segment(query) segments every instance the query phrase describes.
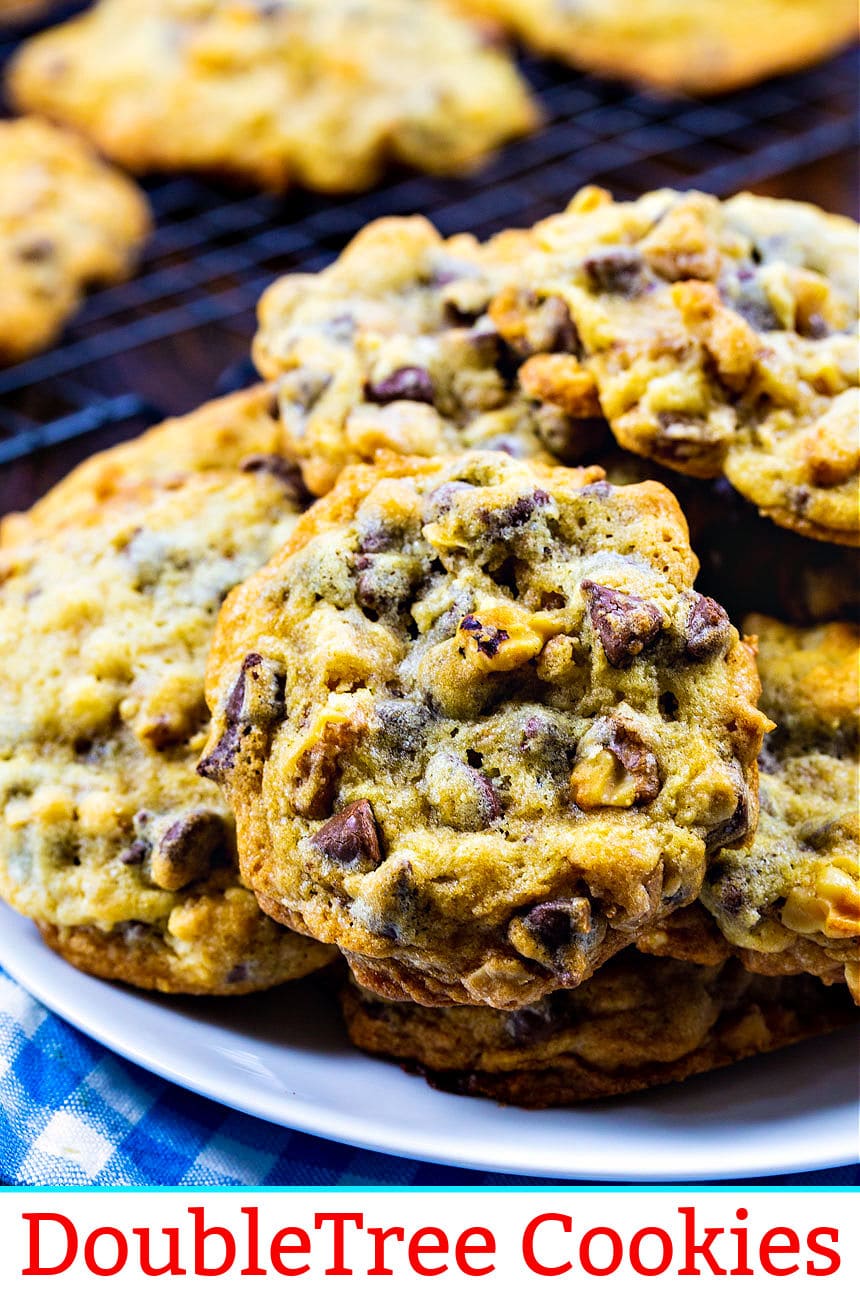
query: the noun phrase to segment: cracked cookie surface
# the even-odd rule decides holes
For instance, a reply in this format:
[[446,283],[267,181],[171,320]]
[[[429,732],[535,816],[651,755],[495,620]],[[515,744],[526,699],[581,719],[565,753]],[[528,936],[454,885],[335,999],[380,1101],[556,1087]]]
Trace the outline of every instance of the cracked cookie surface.
[[743,950],[745,959],[757,972],[809,971],[829,980],[845,978],[856,998],[860,998],[860,850],[858,738],[860,715],[860,628],[839,622],[800,630],[760,616],[750,616],[744,626],[759,637],[759,665],[763,686],[762,707],[778,724],[767,737],[760,761],[760,820],[756,836],[747,854],[726,848],[709,871],[700,898],[715,917],[727,941]]
[[[83,970],[148,988],[195,993],[243,993],[306,974],[332,957],[329,949],[297,936],[263,915],[237,874],[233,818],[216,789],[195,773],[208,725],[203,683],[206,657],[218,610],[230,588],[257,569],[289,534],[305,499],[282,458],[261,457],[261,392],[251,391],[152,432],[140,441],[105,453],[38,505],[33,521],[21,518],[0,553],[0,895],[38,924],[48,942]],[[211,430],[210,455],[232,447],[237,461],[224,467],[207,460],[203,442]]]
[[749,975],[736,961],[708,967],[649,958],[628,949],[575,990],[557,992],[531,1006],[508,1013],[481,1007],[428,1008],[384,1000],[350,980],[341,993],[342,1010],[351,1041],[367,1052],[396,1060],[422,1073],[435,1088],[531,1107],[564,1105],[621,1094],[679,1080],[831,1030],[854,1020],[850,1002],[843,990],[829,990],[810,978],[771,979]]
[[663,90],[703,95],[716,94],[815,63],[857,37],[857,10],[850,0],[769,0],[597,0],[456,0],[462,9],[499,21],[530,46],[586,70],[645,83]]
[[481,32],[439,0],[295,0],[263,4],[248,0],[139,0],[131,9],[125,0],[102,0],[91,11],[30,41],[12,65],[9,88],[17,104],[71,124],[92,137],[103,152],[135,171],[193,169],[223,173],[277,190],[295,183],[320,190],[345,191],[370,187],[391,161],[438,173],[468,172],[506,140],[536,126],[539,114],[509,57],[488,45]]
[[255,358],[265,377],[279,380],[285,430],[313,492],[326,492],[342,464],[371,459],[381,450],[424,455],[481,446],[570,462],[582,460],[600,438],[605,417],[621,446],[682,473],[705,478],[723,475],[769,519],[808,537],[852,546],[860,543],[856,279],[858,265],[857,224],[802,204],[741,195],[724,202],[700,193],[655,192],[631,203],[615,203],[599,189],[586,189],[562,212],[525,231],[508,231],[481,245],[465,234],[445,241],[422,219],[378,221],[358,236],[333,267],[320,274],[289,276],[272,286],[261,302]]
[[696,565],[674,497],[658,484],[613,489],[596,469],[548,468],[493,452],[439,460],[400,459],[347,471],[333,492],[310,510],[285,550],[230,597],[220,617],[206,683],[214,726],[200,771],[221,783],[237,817],[241,870],[269,914],[343,949],[360,979],[382,993],[430,1004],[460,1002],[510,1008],[579,981],[668,910],[696,898],[707,858],[727,839],[742,843],[755,824],[755,761],[765,721],[754,705],[759,687],[752,656],[720,607],[691,589]]
[[37,119],[0,121],[0,347],[0,363],[17,361],[50,345],[80,304],[87,286],[117,281],[129,276],[151,227],[146,200],[131,180],[98,159],[87,144],[67,132]]

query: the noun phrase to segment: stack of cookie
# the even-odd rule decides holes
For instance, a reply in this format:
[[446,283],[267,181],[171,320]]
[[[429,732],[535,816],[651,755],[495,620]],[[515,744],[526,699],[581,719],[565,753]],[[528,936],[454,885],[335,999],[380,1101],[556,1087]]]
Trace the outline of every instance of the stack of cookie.
[[[843,1024],[860,989],[857,793],[858,630],[847,623],[815,621],[856,602],[857,488],[856,226],[794,203],[661,192],[624,205],[590,188],[562,215],[482,244],[465,235],[444,242],[423,219],[385,221],[366,230],[327,272],[281,280],[263,300],[255,360],[270,385],[239,394],[85,464],[26,515],[7,519],[0,544],[0,635],[9,664],[0,681],[0,892],[84,970],[148,987],[218,993],[262,988],[342,958],[342,1009],[354,1043],[422,1070],[437,1084],[528,1105],[567,1103],[684,1077]],[[784,533],[798,564],[791,596],[748,577],[714,519],[729,482],[762,513],[748,533]],[[759,608],[799,623],[753,616],[741,635],[698,571],[681,497],[711,581],[744,589],[728,610]],[[783,549],[775,536],[756,569]]]

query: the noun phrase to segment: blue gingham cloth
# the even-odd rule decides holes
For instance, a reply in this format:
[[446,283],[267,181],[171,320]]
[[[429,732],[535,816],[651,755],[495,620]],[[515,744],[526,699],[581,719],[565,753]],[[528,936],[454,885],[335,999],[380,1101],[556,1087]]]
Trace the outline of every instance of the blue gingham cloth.
[[[178,1088],[116,1056],[48,1011],[0,969],[0,1182],[17,1185],[308,1186],[546,1185],[546,1178],[525,1178],[436,1166],[361,1150],[267,1124]],[[860,1169],[840,1169],[764,1181],[778,1183],[847,1185],[860,1182]]]

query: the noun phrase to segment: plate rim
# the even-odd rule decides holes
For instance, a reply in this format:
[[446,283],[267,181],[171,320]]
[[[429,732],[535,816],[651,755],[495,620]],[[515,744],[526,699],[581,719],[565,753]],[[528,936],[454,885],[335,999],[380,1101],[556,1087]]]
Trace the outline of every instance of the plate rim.
[[[774,1152],[765,1165],[751,1166],[746,1158],[740,1165],[704,1163],[700,1167],[684,1162],[681,1168],[659,1167],[647,1172],[635,1168],[624,1170],[616,1165],[601,1169],[591,1161],[564,1170],[541,1163],[536,1165],[507,1161],[492,1152],[479,1158],[468,1144],[459,1152],[457,1139],[437,1133],[436,1140],[446,1145],[433,1147],[429,1133],[423,1146],[408,1145],[402,1138],[415,1130],[392,1126],[389,1135],[378,1136],[379,1121],[363,1121],[331,1107],[311,1105],[304,1094],[288,1098],[267,1094],[255,1086],[247,1100],[236,1095],[237,1081],[229,1079],[227,1093],[215,1074],[211,1081],[170,1062],[162,1055],[134,1045],[134,1031],[117,1024],[123,1010],[104,1009],[99,1018],[82,993],[80,1006],[62,984],[82,975],[42,942],[33,923],[0,903],[0,963],[9,976],[46,1008],[113,1053],[177,1086],[258,1120],[348,1146],[385,1155],[449,1167],[561,1181],[566,1179],[607,1184],[618,1183],[689,1184],[799,1173],[850,1166],[859,1158],[851,1152],[849,1140],[841,1151],[827,1138],[820,1145],[816,1134],[806,1137],[806,1158],[780,1158],[775,1146],[783,1135],[775,1131]],[[158,1008],[160,997],[86,975],[87,984],[109,992],[116,989],[142,1007]],[[2,932],[9,918],[33,953],[19,957]],[[42,957],[55,971],[38,971]],[[28,957],[36,964],[31,972]],[[787,1139],[796,1148],[796,1138]]]

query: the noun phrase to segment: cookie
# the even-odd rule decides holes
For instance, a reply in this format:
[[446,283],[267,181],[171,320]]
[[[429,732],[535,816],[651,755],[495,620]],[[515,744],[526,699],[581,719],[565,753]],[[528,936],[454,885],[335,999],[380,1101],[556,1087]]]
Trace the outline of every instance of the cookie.
[[200,770],[221,784],[236,814],[242,872],[268,914],[344,950],[360,980],[383,994],[433,1004],[457,1002],[512,1008],[579,981],[668,910],[695,899],[707,859],[727,840],[742,845],[755,826],[755,762],[765,720],[754,704],[759,690],[752,656],[720,607],[692,590],[696,564],[676,501],[658,484],[613,489],[596,469],[549,468],[493,452],[446,459],[401,459],[346,471],[334,491],[310,510],[285,549],[227,600],[219,620],[206,683],[214,727]]
[[524,254],[520,284],[512,283],[492,302],[489,313],[503,337],[512,341],[529,332],[551,300],[571,316],[570,341],[564,354],[546,344],[532,356],[518,378],[544,402],[564,405],[568,384],[589,375],[613,433],[622,446],[680,472],[703,478],[725,475],[738,491],[778,524],[809,537],[856,546],[860,543],[857,340],[857,225],[800,203],[740,195],[724,202],[700,193],[655,192],[631,203],[616,203],[598,189],[585,189],[567,210],[532,229],[533,259]]
[[727,847],[709,871],[700,896],[729,942],[744,949],[746,960],[758,971],[810,971],[827,980],[844,978],[860,999],[860,822],[858,818],[858,720],[860,716],[860,628],[840,622],[802,630],[754,615],[745,622],[748,630],[758,636],[764,707],[778,724],[767,737],[760,764],[761,813],[758,831],[748,854]]
[[[211,994],[243,993],[303,975],[331,959],[331,950],[288,931],[262,914],[237,874],[234,822],[217,789],[195,773],[209,725],[202,684],[206,657],[219,606],[233,585],[254,572],[292,531],[303,500],[276,459],[259,457],[259,392],[253,390],[117,449],[78,472],[82,495],[76,498],[74,478],[41,504],[43,519],[18,526],[17,540],[0,551],[0,896],[38,924],[48,943],[83,970],[147,988]],[[243,401],[249,409],[245,464],[188,466],[189,444],[200,445],[206,427],[214,428],[211,456],[231,440],[236,458],[244,431]],[[112,481],[110,488],[96,489],[95,479]]]
[[580,460],[600,438],[605,417],[621,446],[683,474],[705,478],[723,476],[766,517],[807,537],[848,545],[860,544],[857,343],[857,225],[803,204],[741,195],[724,202],[700,193],[654,192],[632,203],[616,203],[598,189],[585,189],[565,212],[522,232],[505,232],[482,246],[466,235],[444,242],[424,220],[385,220],[366,228],[330,270],[282,279],[263,296],[254,354],[263,375],[280,381],[285,431],[313,492],[325,492],[342,466],[386,450],[425,455],[476,446],[501,447],[515,455]]
[[480,165],[499,144],[538,125],[538,110],[506,53],[487,43],[481,31],[438,0],[293,0],[264,4],[250,0],[142,0],[130,8],[125,0],[102,0],[91,11],[30,41],[13,64],[8,87],[15,103],[81,129],[104,153],[134,171],[198,170],[220,173],[279,191],[294,183],[325,191],[352,191],[372,186],[389,163],[400,163],[435,173],[459,174]]
[[457,0],[462,9],[497,21],[533,48],[590,72],[632,80],[668,92],[708,95],[720,93],[816,63],[857,37],[857,9],[851,0],[739,0],[580,0],[569,4],[554,0]]
[[829,990],[811,978],[763,978],[747,973],[736,961],[709,967],[648,958],[628,949],[575,990],[558,992],[528,1007],[510,1013],[483,1007],[428,1008],[384,1000],[350,980],[341,994],[342,1010],[351,1042],[367,1052],[394,1060],[424,1075],[434,1088],[527,1107],[561,1106],[623,1094],[683,1079],[838,1028],[854,1019],[844,990]]
[[145,198],[130,180],[99,160],[86,143],[37,118],[12,121],[0,121],[0,307],[0,363],[17,361],[50,345],[79,306],[87,286],[122,280],[131,274],[151,225]]
[[[482,246],[468,234],[444,241],[426,219],[414,217],[377,220],[360,232],[332,267],[320,273],[288,275],[275,283],[262,297],[253,355],[259,371],[279,383],[282,422],[290,449],[300,463],[309,488],[320,496],[330,489],[345,465],[372,460],[381,451],[430,457],[477,446],[550,461],[563,452],[562,436],[571,442],[571,453],[582,449],[585,427],[553,411],[541,416],[536,405],[511,386],[518,362],[486,315],[487,305],[515,264],[496,245]],[[596,403],[585,411],[600,416]]]

